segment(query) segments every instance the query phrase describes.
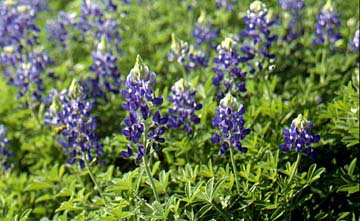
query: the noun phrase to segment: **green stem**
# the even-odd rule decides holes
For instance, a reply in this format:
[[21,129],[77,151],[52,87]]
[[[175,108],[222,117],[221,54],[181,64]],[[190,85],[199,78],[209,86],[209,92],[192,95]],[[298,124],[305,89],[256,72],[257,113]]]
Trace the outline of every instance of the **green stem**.
[[34,118],[40,127],[41,129],[42,125],[39,119],[37,113],[36,115],[35,111],[33,107],[33,104],[31,100],[31,96],[29,92],[28,95],[29,96],[27,96],[29,108],[31,112],[32,117]]
[[144,159],[143,157],[144,161],[144,162],[146,173],[150,182],[151,187],[153,191],[155,198],[159,203],[160,201],[160,199],[155,187],[155,185],[151,174],[147,160],[147,157],[145,153]]
[[88,170],[89,175],[91,179],[94,184],[95,188],[99,193],[101,197],[102,197],[105,202],[105,204],[107,203],[106,199],[103,194],[101,188],[100,188],[96,179],[92,171],[90,166],[87,161],[85,157],[85,153],[83,153],[83,157],[84,157],[83,159]]
[[326,60],[327,54],[327,48],[325,46],[328,44],[324,44],[326,45],[322,48],[322,54],[321,65],[324,71],[321,73],[320,78],[320,82],[322,85],[325,81],[325,79],[327,72]]
[[139,173],[138,177],[137,182],[135,193],[138,194],[139,189],[142,176],[143,176],[143,172],[144,172],[143,168],[139,167],[140,172]]
[[234,159],[233,152],[232,148],[230,146],[229,150],[230,148],[230,154],[233,170],[233,171],[235,179],[236,186],[238,193],[239,195],[240,193],[240,186],[238,182],[237,173],[236,167]]
[[219,208],[212,202],[209,203],[213,206],[211,207],[215,208],[225,219],[226,220],[230,220],[230,218]]
[[270,105],[272,102],[272,93],[270,89],[269,82],[268,74],[267,73],[263,80],[266,89],[270,100]]
[[301,158],[301,153],[298,153],[297,158],[295,164],[295,168],[293,169],[291,175],[290,173],[289,181],[287,182],[291,183],[292,180],[297,171],[298,166]]

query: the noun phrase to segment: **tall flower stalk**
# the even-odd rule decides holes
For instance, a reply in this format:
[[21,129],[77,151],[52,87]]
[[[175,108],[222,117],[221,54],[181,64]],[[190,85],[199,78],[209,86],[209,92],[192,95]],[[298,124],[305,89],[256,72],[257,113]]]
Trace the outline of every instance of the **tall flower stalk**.
[[67,162],[71,164],[78,162],[81,168],[84,168],[86,161],[92,162],[93,160],[99,163],[104,163],[100,158],[104,154],[103,149],[103,144],[99,143],[99,140],[95,132],[96,126],[96,118],[91,116],[91,111],[93,104],[86,100],[86,99],[81,86],[74,79],[69,89],[53,95],[53,103],[45,114],[45,124],[55,126],[57,129],[57,133],[62,135],[57,141],[63,146],[64,152],[68,155]]
[[45,124],[55,126],[56,128],[56,132],[62,136],[57,141],[63,146],[64,151],[67,155],[67,163],[72,164],[78,162],[81,169],[86,168],[95,187],[105,202],[107,202],[100,187],[95,177],[90,164],[94,162],[104,164],[100,157],[104,154],[103,148],[103,144],[99,143],[98,137],[95,132],[96,126],[96,118],[91,116],[91,109],[93,105],[89,102],[87,100],[82,88],[76,80],[73,80],[68,90],[64,90],[59,93],[53,92],[53,102],[45,114]]
[[215,144],[219,143],[221,144],[220,153],[223,154],[227,152],[230,148],[230,154],[233,170],[235,176],[236,186],[240,195],[240,186],[238,182],[237,175],[237,171],[232,148],[244,153],[247,152],[247,148],[242,146],[241,142],[250,132],[250,128],[244,128],[245,120],[244,122],[243,115],[245,112],[245,108],[243,105],[239,105],[236,99],[229,92],[220,102],[219,108],[216,109],[215,116],[212,122],[213,126],[217,128],[216,132],[211,138],[211,142]]
[[128,117],[124,119],[125,126],[122,130],[122,133],[130,143],[126,145],[128,150],[120,152],[123,157],[128,158],[134,155],[133,146],[136,146],[137,151],[136,162],[139,163],[142,161],[148,178],[156,200],[160,201],[159,195],[156,189],[150,170],[150,154],[155,151],[161,148],[161,144],[166,140],[162,136],[165,132],[166,129],[165,124],[167,123],[168,117],[161,117],[159,110],[151,111],[152,107],[160,106],[163,102],[163,97],[156,97],[152,88],[156,81],[156,74],[150,71],[148,67],[143,63],[141,57],[138,55],[134,66],[131,70],[125,82],[125,88],[121,93],[126,100],[122,105],[128,112]]

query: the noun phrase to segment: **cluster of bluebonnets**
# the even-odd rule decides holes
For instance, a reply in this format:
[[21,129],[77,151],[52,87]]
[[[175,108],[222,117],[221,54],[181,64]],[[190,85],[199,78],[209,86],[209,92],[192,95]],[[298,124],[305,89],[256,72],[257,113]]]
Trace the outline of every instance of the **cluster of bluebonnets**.
[[[127,77],[125,84],[126,89],[122,90],[121,94],[126,100],[122,105],[124,109],[128,111],[128,116],[124,121],[126,127],[122,129],[122,133],[126,138],[126,139],[136,146],[138,151],[136,159],[139,162],[151,147],[158,149],[161,143],[162,143],[166,140],[162,137],[166,130],[165,124],[167,123],[168,117],[161,117],[159,110],[151,111],[150,106],[159,106],[163,104],[163,97],[156,97],[152,88],[156,82],[156,74],[150,70],[142,61],[141,57],[138,55],[134,66]],[[131,145],[127,144],[128,151],[123,151],[122,156],[127,157],[131,156],[133,153]],[[151,122],[146,120],[151,118]]]
[[278,0],[279,4],[284,13],[283,19],[287,27],[287,29],[286,33],[283,37],[284,42],[285,41],[290,42],[294,40],[298,37],[302,30],[302,23],[301,25],[302,16],[301,12],[302,10],[305,6],[305,4],[303,0]]
[[[60,12],[57,19],[47,22],[48,39],[55,45],[60,45],[65,52],[71,46],[70,42],[86,42],[90,38],[98,39],[92,51],[92,65],[88,67],[94,75],[78,81],[74,80],[69,89],[58,92],[54,90],[44,99],[53,101],[45,115],[45,124],[55,126],[61,136],[58,141],[64,148],[68,164],[78,162],[81,168],[85,168],[87,160],[102,163],[101,157],[104,153],[103,146],[95,132],[97,119],[91,115],[91,109],[96,104],[92,101],[98,98],[107,99],[106,93],[120,94],[125,100],[121,106],[127,113],[121,132],[129,142],[121,155],[126,158],[132,157],[136,152],[136,161],[139,162],[148,154],[159,149],[165,141],[164,135],[168,129],[182,129],[189,134],[193,133],[201,119],[196,113],[203,106],[195,100],[196,92],[184,78],[177,81],[172,88],[167,100],[174,105],[165,113],[160,113],[158,108],[163,104],[164,98],[155,95],[156,74],[143,63],[140,56],[136,57],[136,62],[124,82],[116,65],[120,48],[121,39],[118,19],[109,15],[117,9],[116,2],[111,0],[106,1],[82,0],[79,16],[68,12]],[[253,76],[255,72],[269,72],[272,68],[275,57],[271,50],[272,45],[279,38],[270,29],[277,24],[277,20],[272,18],[265,4],[254,0],[243,19],[247,27],[239,34],[227,37],[217,46],[216,42],[220,35],[219,29],[213,26],[203,12],[195,24],[192,34],[194,45],[179,39],[173,33],[171,48],[167,59],[181,63],[187,71],[197,68],[207,67],[210,59],[217,65],[211,69],[215,74],[213,82],[217,89],[216,96],[219,106],[214,112],[215,116],[211,124],[217,129],[210,142],[220,145],[220,152],[224,154],[230,147],[245,153],[248,149],[240,143],[252,131],[246,125],[244,117],[246,107],[237,101],[246,91],[245,79]],[[32,106],[33,101],[42,102],[45,89],[43,82],[44,77],[53,77],[51,73],[45,74],[46,68],[53,63],[46,51],[38,42],[38,34],[40,30],[34,23],[38,11],[45,9],[41,1],[21,1],[7,0],[0,2],[0,45],[1,51],[0,62],[8,83],[18,88],[18,98],[27,97],[26,104]],[[286,151],[293,149],[312,155],[311,144],[318,142],[321,136],[311,134],[312,123],[301,115],[292,122],[290,129],[283,129],[284,143],[280,145],[280,149]],[[327,45],[343,38],[338,31],[340,25],[339,16],[329,0],[317,16],[313,43]],[[305,6],[304,1],[279,0],[279,4],[286,15],[282,17],[288,28],[284,36],[279,36],[285,41],[290,42],[301,35],[301,11]],[[4,126],[0,124],[0,153],[5,156],[12,155],[6,149],[8,142]],[[237,0],[216,0],[216,6],[232,10]],[[350,43],[350,50],[355,51],[359,50],[359,29]],[[219,54],[214,58],[209,58],[209,52],[202,49],[202,44],[207,44]],[[80,32],[80,37],[72,34],[76,30]]]
[[75,79],[68,90],[64,90],[58,93],[55,91],[52,92],[52,103],[45,115],[44,123],[47,125],[51,125],[57,127],[57,132],[63,135],[57,140],[64,148],[64,152],[68,155],[67,162],[71,164],[78,161],[81,168],[85,168],[85,161],[87,160],[91,162],[94,158],[93,156],[95,152],[97,162],[102,163],[100,158],[103,154],[103,145],[98,142],[98,138],[95,133],[96,125],[96,118],[91,116],[91,109],[94,105],[86,99],[83,89]]
[[320,135],[312,135],[311,131],[313,126],[312,122],[308,120],[302,115],[300,114],[297,118],[293,120],[291,124],[290,129],[283,129],[284,140],[284,144],[280,144],[280,149],[284,151],[289,151],[293,149],[295,149],[297,153],[302,151],[308,155],[313,156],[316,154],[311,148],[311,144],[316,143],[320,140]]
[[336,13],[335,9],[331,1],[328,1],[317,16],[317,21],[315,25],[315,33],[314,31],[315,39],[313,40],[313,44],[322,44],[329,45],[330,43],[334,43],[340,39],[342,38],[342,36],[338,30],[339,27],[341,23],[339,18],[340,14]]

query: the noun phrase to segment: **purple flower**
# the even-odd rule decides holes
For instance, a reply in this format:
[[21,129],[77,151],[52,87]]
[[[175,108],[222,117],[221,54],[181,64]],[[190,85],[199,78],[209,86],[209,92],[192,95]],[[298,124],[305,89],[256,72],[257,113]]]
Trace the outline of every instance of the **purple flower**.
[[168,96],[168,100],[173,103],[174,108],[169,108],[169,118],[167,123],[168,127],[176,129],[182,127],[188,133],[192,133],[192,129],[191,124],[196,124],[200,123],[200,119],[195,113],[196,110],[200,110],[202,107],[202,105],[195,102],[196,90],[189,87],[186,81],[182,79],[178,80],[171,89],[172,94]]
[[17,63],[21,60],[21,55],[19,47],[15,46],[8,46],[4,47],[2,52],[0,56],[0,63],[5,67],[15,67]]
[[118,23],[115,19],[111,17],[109,13],[117,9],[116,5],[114,4],[112,0],[108,0],[105,5],[105,1],[100,2],[93,0],[83,0],[80,8],[81,14],[77,26],[81,31],[84,39],[88,33],[92,34],[95,39],[100,39],[104,36],[108,42],[113,42],[116,48],[120,51],[119,46],[121,39],[119,30],[120,28]]
[[295,148],[296,152],[300,152],[303,151],[307,154],[309,155],[313,155],[314,153],[311,149],[311,145],[312,143],[316,143],[320,140],[320,136],[318,135],[312,135],[311,131],[313,126],[312,122],[307,120],[300,114],[299,114],[297,118],[293,120],[290,129],[283,129],[284,141],[284,143],[280,145],[280,149],[283,151],[289,151],[293,148]]
[[168,60],[171,61],[176,61],[184,66],[186,70],[192,70],[201,67],[207,67],[209,59],[207,55],[203,51],[199,50],[194,50],[192,46],[190,47],[188,43],[183,41],[179,39],[173,34],[172,35],[172,39],[171,50],[168,54]]
[[260,1],[254,1],[250,6],[246,16],[243,18],[246,24],[246,29],[241,32],[240,36],[245,39],[243,45],[241,46],[241,50],[244,55],[241,58],[242,62],[246,63],[249,66],[250,72],[254,72],[257,68],[260,72],[263,68],[264,60],[269,60],[271,63],[276,56],[270,52],[270,48],[275,40],[277,39],[277,35],[272,35],[270,29],[274,22],[275,21],[269,21],[268,15],[268,11],[265,4]]
[[181,40],[176,37],[174,33],[171,35],[172,39],[171,50],[168,55],[168,60],[171,61],[176,61],[179,63],[183,64],[186,62],[190,49],[190,47],[188,43]]
[[330,1],[328,1],[326,5],[325,5],[317,16],[317,21],[315,25],[315,30],[314,34],[315,38],[311,43],[315,45],[320,44],[324,44],[333,43],[337,41],[342,38],[342,35],[337,31],[337,27],[341,25],[340,18],[339,20],[340,15],[336,13],[334,8]]
[[[25,60],[26,61],[19,61],[16,72],[16,76],[9,76],[8,81],[14,86],[18,88],[18,93],[17,98],[23,97],[26,93],[30,92],[32,95],[32,99],[37,100],[41,100],[41,94],[44,90],[43,80],[40,75],[43,70],[53,62],[49,58],[46,51],[41,48],[35,48],[34,51],[30,52]],[[31,92],[30,87],[34,88]]]
[[352,39],[350,39],[350,50],[353,51],[357,51],[358,53],[359,49],[360,33],[359,28],[355,33],[354,38]]
[[33,46],[37,41],[39,29],[34,23],[36,16],[35,11],[30,4],[18,3],[14,1],[8,1],[1,1],[0,4],[0,47],[3,47],[11,45],[19,45],[26,46],[23,44]]
[[215,28],[213,29],[211,24],[210,22],[206,20],[206,16],[204,11],[203,10],[196,24],[195,22],[194,29],[192,35],[195,40],[195,47],[199,47],[202,44],[209,44],[212,48],[216,47],[215,43],[214,41],[218,38],[219,34],[219,29]]
[[290,42],[297,38],[302,27],[300,27],[301,15],[300,11],[305,7],[305,4],[303,0],[278,0],[278,2],[281,8],[285,11],[289,13],[290,15],[286,14],[284,14],[288,16],[284,16],[285,20],[286,22],[287,20],[287,30],[285,36],[283,36],[283,40],[289,42]]
[[81,168],[84,168],[85,164],[85,160],[92,161],[95,153],[97,162],[103,163],[99,158],[104,154],[103,149],[103,145],[99,143],[98,137],[95,132],[96,126],[96,118],[91,116],[91,109],[93,105],[85,99],[85,95],[83,94],[81,86],[74,80],[70,86],[69,90],[65,90],[53,96],[53,103],[50,107],[45,116],[45,124],[57,126],[57,132],[62,134],[61,139],[58,139],[59,143],[64,147],[64,152],[68,155],[67,162],[71,164],[78,162]]
[[14,79],[13,85],[17,87],[18,89],[18,93],[17,98],[21,98],[22,97],[29,92],[30,88],[31,85],[35,85],[35,90],[31,91],[33,99],[38,100],[41,98],[41,92],[45,90],[44,89],[42,80],[39,75],[40,74],[39,70],[34,63],[20,63],[17,70],[16,75]]
[[75,24],[75,20],[76,14],[72,13],[68,13],[66,12],[60,11],[56,20],[51,20],[47,22],[47,26],[46,27],[49,41],[54,42],[62,46],[63,49],[66,49],[68,46],[69,33],[69,29],[73,27]]
[[6,148],[10,143],[8,139],[6,137],[7,133],[7,129],[3,126],[5,125],[0,124],[0,155],[4,156],[2,157],[4,158],[0,158],[0,162],[2,165],[4,169],[8,169],[9,167],[7,163],[6,164],[6,159],[14,154],[11,153],[11,152],[6,149]]
[[[152,87],[156,81],[156,74],[150,71],[148,67],[144,65],[140,56],[138,55],[134,66],[127,77],[125,84],[126,89],[122,90],[122,95],[126,100],[122,105],[128,112],[128,117],[124,119],[125,126],[122,130],[122,134],[137,147],[137,162],[139,162],[146,153],[147,149],[151,147],[157,149],[161,143],[162,143],[166,140],[161,137],[164,133],[166,129],[164,126],[167,122],[167,117],[161,117],[160,112],[158,111],[152,112],[150,108],[152,106],[160,106],[163,102],[163,98],[155,96]],[[121,156],[126,157],[131,156],[133,152],[131,145],[129,143],[128,147],[128,151],[123,151]],[[151,122],[147,120],[152,116]]]
[[278,3],[283,10],[288,11],[295,17],[299,17],[300,15],[300,10],[304,8],[305,6],[305,4],[303,0],[278,0]]
[[229,11],[232,11],[233,10],[235,5],[237,4],[238,0],[216,0],[216,7],[219,8],[224,8]]
[[242,105],[239,106],[235,98],[229,93],[220,101],[219,109],[218,107],[215,112],[215,116],[212,121],[212,125],[218,129],[211,138],[211,142],[215,144],[220,142],[221,146],[220,151],[222,154],[232,147],[242,152],[246,152],[247,148],[242,146],[241,141],[250,133],[250,129],[245,129],[244,126],[245,122],[243,118],[243,114],[245,113],[245,107]]
[[193,70],[202,67],[206,67],[208,66],[209,58],[206,54],[205,52],[201,51],[193,51],[188,54],[188,61],[185,65],[186,70]]
[[40,12],[48,9],[48,6],[49,0],[18,0],[18,2],[22,4],[29,5],[37,12]]
[[101,41],[98,45],[97,50],[92,52],[93,64],[88,68],[95,73],[95,77],[88,79],[88,83],[87,94],[94,98],[97,97],[103,97],[106,91],[111,93],[118,94],[121,83],[121,75],[118,69],[116,64],[117,60],[117,57],[113,55],[111,51],[107,49],[106,42],[104,36]]
[[243,92],[247,91],[246,90],[244,79],[247,73],[242,71],[238,65],[240,64],[240,58],[235,47],[236,43],[230,38],[226,38],[217,48],[218,56],[214,58],[214,62],[216,63],[216,67],[211,68],[216,73],[213,79],[213,83],[217,88],[217,97],[220,101],[226,94],[230,92],[236,96],[239,91]]

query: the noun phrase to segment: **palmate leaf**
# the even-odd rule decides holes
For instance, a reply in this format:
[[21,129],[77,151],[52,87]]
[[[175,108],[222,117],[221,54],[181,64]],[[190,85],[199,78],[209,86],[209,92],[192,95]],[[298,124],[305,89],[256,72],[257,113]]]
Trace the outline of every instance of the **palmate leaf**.
[[309,168],[307,174],[307,183],[308,185],[314,182],[320,178],[321,174],[325,172],[325,168],[320,168],[316,170],[316,164],[312,164]]
[[338,92],[337,96],[334,100],[328,107],[326,112],[322,116],[330,119],[332,123],[331,128],[332,132],[342,137],[342,141],[349,147],[359,144],[359,138],[360,140],[359,131],[359,91],[352,86],[350,81],[347,86],[342,86]]

